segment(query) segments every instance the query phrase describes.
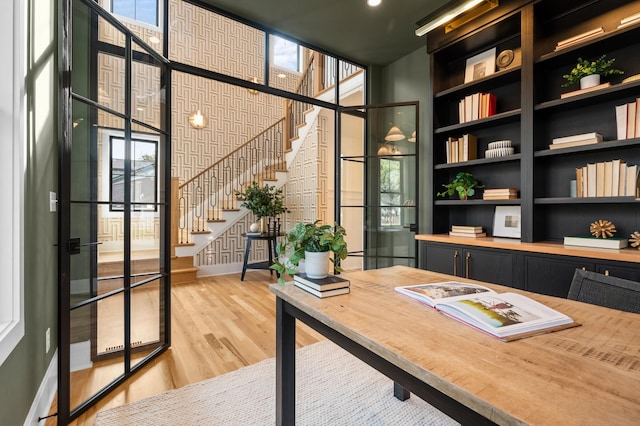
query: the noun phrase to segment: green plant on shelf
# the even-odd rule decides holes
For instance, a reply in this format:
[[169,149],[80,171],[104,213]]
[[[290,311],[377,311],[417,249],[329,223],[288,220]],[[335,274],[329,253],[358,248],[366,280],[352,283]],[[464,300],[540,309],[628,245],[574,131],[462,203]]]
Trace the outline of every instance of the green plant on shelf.
[[611,68],[616,58],[610,59],[606,59],[606,55],[602,55],[599,59],[589,61],[578,57],[577,63],[569,74],[562,75],[566,81],[561,87],[567,87],[580,82],[581,78],[591,75],[597,74],[601,76],[618,75],[625,74],[622,70],[615,68]]
[[437,193],[437,195],[442,197],[451,196],[457,192],[461,200],[467,200],[467,198],[473,196],[476,188],[483,188],[486,186],[480,184],[473,176],[470,172],[458,172],[451,183],[441,185],[447,190]]

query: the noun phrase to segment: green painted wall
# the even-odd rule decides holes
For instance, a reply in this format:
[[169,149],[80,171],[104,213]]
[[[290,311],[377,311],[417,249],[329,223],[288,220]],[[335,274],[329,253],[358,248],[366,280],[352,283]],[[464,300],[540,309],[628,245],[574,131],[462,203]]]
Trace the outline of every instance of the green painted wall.
[[409,101],[419,101],[419,132],[418,136],[419,148],[419,165],[420,199],[418,209],[420,225],[419,233],[426,233],[431,231],[431,219],[432,211],[430,207],[430,202],[432,190],[432,147],[432,141],[428,131],[428,125],[432,115],[430,106],[429,59],[425,46],[381,69],[379,73],[374,74],[380,79],[372,85],[371,90],[379,90],[379,96],[375,97],[375,103],[385,103]]
[[[28,21],[29,47],[33,61],[27,64],[28,116],[27,124],[26,169],[24,177],[24,289],[25,335],[13,352],[0,367],[0,423],[10,426],[23,424],[56,349],[57,333],[57,247],[57,214],[49,212],[49,191],[57,192],[58,174],[58,101],[57,90],[58,76],[56,19],[59,0],[30,0],[28,10],[35,11]],[[45,355],[45,330],[51,328],[51,350]],[[48,25],[41,25],[48,20]]]

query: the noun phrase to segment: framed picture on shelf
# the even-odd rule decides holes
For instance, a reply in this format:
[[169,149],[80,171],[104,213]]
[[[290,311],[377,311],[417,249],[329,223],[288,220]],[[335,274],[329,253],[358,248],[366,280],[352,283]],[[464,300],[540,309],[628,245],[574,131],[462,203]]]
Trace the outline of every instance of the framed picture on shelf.
[[483,78],[492,74],[495,72],[496,62],[496,47],[469,58],[466,61],[464,84]]
[[521,238],[521,206],[496,206],[494,215],[493,236],[496,237]]

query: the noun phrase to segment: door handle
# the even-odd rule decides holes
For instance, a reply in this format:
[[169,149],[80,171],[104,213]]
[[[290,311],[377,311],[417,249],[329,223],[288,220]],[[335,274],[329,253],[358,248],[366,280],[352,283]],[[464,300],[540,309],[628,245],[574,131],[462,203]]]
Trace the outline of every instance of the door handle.
[[67,246],[68,251],[70,255],[80,254],[81,247],[88,246],[92,246],[101,244],[103,243],[98,241],[94,242],[91,242],[82,244],[80,238],[76,237],[78,238],[72,238],[68,241]]
[[466,278],[469,278],[469,269],[471,254],[472,253],[468,252],[465,259],[466,273]]
[[453,275],[456,276],[457,276],[457,259],[459,255],[458,251],[457,250],[454,252],[453,261]]

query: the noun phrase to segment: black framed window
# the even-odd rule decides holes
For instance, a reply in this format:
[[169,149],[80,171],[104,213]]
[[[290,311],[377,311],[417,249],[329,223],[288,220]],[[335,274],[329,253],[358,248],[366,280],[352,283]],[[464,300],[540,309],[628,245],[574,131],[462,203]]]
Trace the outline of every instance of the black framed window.
[[[157,211],[157,157],[158,143],[152,140],[138,139],[133,139],[131,145],[131,201],[133,205],[133,211]],[[122,211],[124,199],[125,141],[123,137],[110,136],[110,211]]]
[[141,22],[156,26],[158,26],[158,0],[111,0],[111,12],[115,14]]
[[272,49],[272,64],[281,68],[282,68],[301,73],[303,64],[302,63],[301,46],[294,42],[277,36],[273,36],[272,41],[273,45]]
[[401,203],[401,161],[397,159],[380,158],[380,203],[381,207],[380,212],[380,225],[383,227],[394,227],[401,226],[401,210],[399,206]]

